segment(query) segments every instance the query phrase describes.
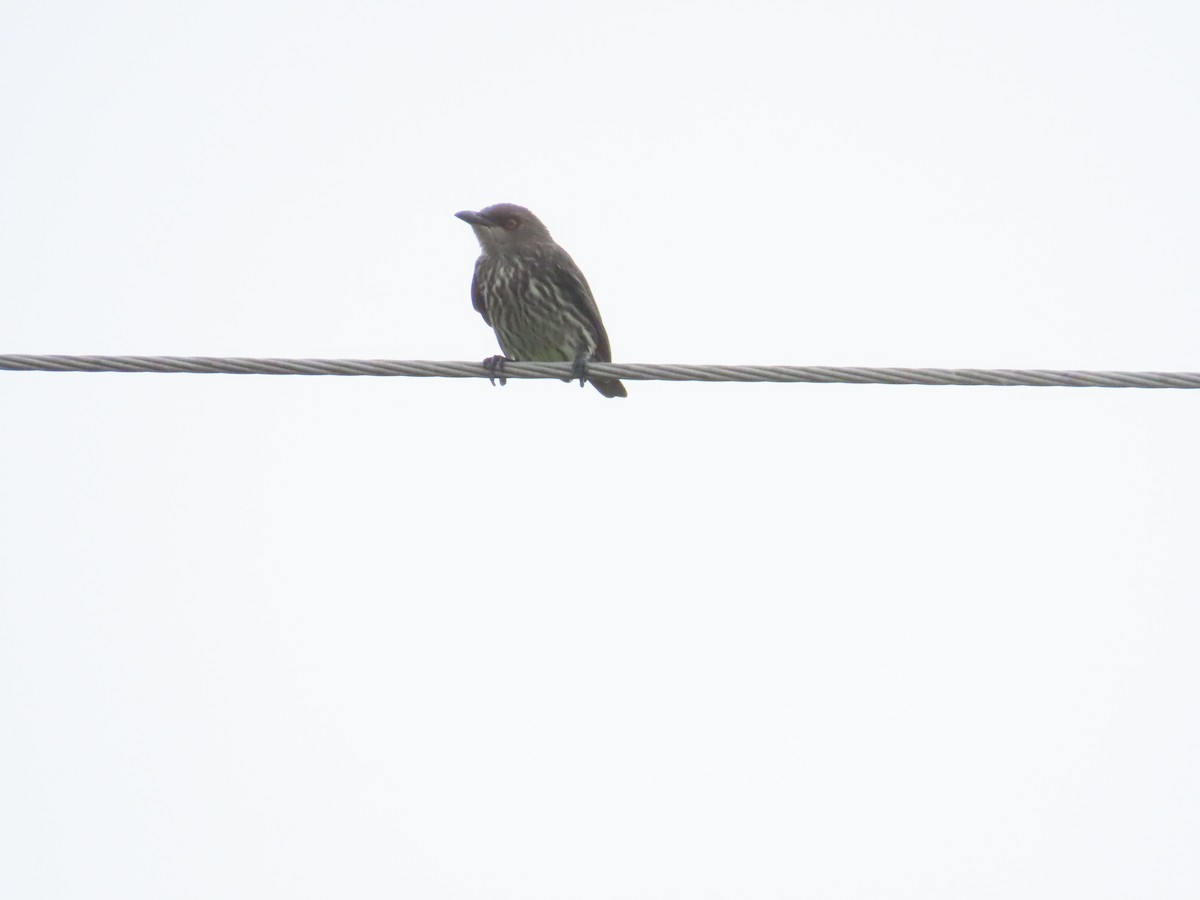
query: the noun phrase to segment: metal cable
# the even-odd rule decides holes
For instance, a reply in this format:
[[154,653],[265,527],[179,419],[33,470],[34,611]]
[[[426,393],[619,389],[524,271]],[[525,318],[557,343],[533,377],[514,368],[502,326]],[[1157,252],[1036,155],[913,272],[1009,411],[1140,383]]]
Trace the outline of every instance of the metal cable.
[[[1087,371],[1026,369],[961,369],[866,367],[677,365],[673,364],[618,364],[594,362],[587,365],[590,375],[645,381],[778,382],[876,384],[1102,387],[1119,388],[1200,388],[1200,372]],[[152,356],[93,356],[0,354],[0,370],[67,372],[127,372],[428,377],[475,378],[490,377],[481,363],[461,361],[407,361],[385,360]],[[570,378],[571,363],[508,362],[503,373],[510,378]]]

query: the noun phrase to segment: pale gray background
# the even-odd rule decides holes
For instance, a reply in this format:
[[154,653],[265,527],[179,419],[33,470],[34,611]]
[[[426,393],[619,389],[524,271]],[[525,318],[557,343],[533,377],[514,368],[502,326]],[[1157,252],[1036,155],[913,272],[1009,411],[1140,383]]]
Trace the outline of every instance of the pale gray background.
[[[1200,674],[1196,563],[1200,394],[1180,392],[631,383],[627,402],[551,381],[492,388],[482,381],[0,373],[0,895],[15,898],[1195,897],[1200,891]],[[1200,9],[1192,2],[454,4],[450,3],[3,3],[0,19],[0,352],[270,355],[480,359],[497,348],[467,297],[475,240],[454,211],[508,200],[532,206],[588,273],[621,361],[1200,369]]]

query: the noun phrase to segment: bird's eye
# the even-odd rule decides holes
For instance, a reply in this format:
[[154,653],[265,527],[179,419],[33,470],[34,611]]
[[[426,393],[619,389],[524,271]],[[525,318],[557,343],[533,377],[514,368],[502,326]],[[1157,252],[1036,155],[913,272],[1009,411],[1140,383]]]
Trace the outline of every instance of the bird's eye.
[[517,229],[520,223],[519,223],[518,219],[510,217],[503,222],[502,227],[507,231],[513,231]]

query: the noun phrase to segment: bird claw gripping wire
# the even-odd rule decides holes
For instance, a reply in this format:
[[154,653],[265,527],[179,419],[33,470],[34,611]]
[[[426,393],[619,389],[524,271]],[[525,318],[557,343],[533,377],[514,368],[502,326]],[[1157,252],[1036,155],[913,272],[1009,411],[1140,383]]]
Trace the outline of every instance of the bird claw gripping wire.
[[490,382],[494,387],[498,378],[500,386],[506,385],[507,379],[503,374],[507,357],[500,355],[495,355],[483,360],[482,364],[488,375]]
[[588,367],[586,357],[581,356],[576,358],[573,364],[571,374],[571,379],[579,378],[579,383],[581,388],[585,386],[586,382]]

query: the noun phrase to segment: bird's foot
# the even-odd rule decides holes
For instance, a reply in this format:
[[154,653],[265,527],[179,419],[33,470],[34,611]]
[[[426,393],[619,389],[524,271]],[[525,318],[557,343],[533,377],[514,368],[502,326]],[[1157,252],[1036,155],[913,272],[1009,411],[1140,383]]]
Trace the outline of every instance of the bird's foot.
[[494,386],[498,378],[500,386],[506,385],[507,378],[503,374],[507,357],[500,355],[495,355],[483,360],[482,364],[488,375],[490,383]]
[[586,383],[588,368],[586,356],[579,356],[574,361],[571,373],[572,380],[578,378],[581,389]]

